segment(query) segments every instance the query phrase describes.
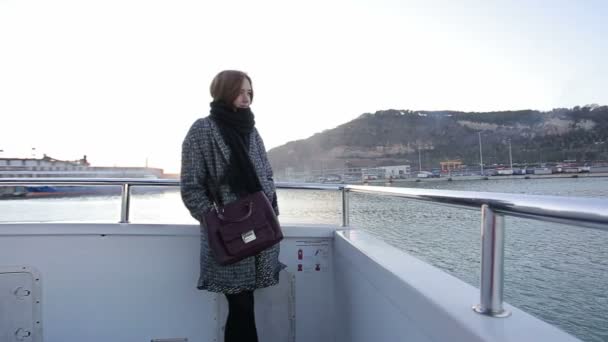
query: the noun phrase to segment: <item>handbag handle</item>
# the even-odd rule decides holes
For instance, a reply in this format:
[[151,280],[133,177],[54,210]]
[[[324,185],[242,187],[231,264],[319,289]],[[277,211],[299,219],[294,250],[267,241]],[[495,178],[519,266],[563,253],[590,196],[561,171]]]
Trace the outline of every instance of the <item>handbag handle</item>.
[[218,215],[218,218],[224,221],[235,223],[241,222],[246,220],[252,215],[253,209],[253,203],[251,200],[248,205],[249,209],[248,213],[243,217],[234,219],[228,218],[223,215],[221,211],[216,208],[216,211]]

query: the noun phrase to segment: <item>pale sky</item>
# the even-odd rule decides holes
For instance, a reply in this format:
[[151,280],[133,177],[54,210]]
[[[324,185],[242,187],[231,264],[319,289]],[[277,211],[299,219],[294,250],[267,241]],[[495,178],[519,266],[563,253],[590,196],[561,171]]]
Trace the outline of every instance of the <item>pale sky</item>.
[[366,112],[388,109],[485,111],[528,109],[546,110],[595,103],[608,105],[608,1],[409,1],[405,0],[201,1],[106,0],[102,1],[0,0],[0,151],[0,157],[32,157],[32,147],[40,158],[43,153],[59,159],[75,160],[86,154],[94,166],[144,166],[147,158],[149,166],[163,168],[168,172],[179,172],[181,142],[193,121],[208,114],[210,80],[222,69],[241,69],[251,76],[256,94],[252,109],[267,149],[338,126]]

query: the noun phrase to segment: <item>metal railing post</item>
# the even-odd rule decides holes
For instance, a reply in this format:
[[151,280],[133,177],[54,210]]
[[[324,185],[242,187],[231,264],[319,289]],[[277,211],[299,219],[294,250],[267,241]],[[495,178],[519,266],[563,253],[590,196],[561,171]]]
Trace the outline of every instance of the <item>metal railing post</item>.
[[497,214],[486,204],[482,204],[481,209],[482,213],[481,218],[481,238],[482,242],[481,263],[480,304],[473,307],[474,311],[478,313],[494,317],[507,317],[512,313],[503,309],[504,255],[504,232],[505,224],[504,215]]
[[125,182],[122,186],[122,193],[121,214],[121,218],[120,223],[129,223],[130,200],[130,184]]
[[347,227],[350,225],[349,220],[349,191],[346,187],[342,187],[342,227]]

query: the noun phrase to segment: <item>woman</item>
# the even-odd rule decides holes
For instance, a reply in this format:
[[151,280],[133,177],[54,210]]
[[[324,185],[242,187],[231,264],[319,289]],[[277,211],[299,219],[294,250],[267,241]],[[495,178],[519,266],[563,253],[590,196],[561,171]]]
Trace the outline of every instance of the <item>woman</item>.
[[273,174],[262,139],[255,128],[254,116],[249,107],[253,99],[253,91],[250,77],[242,71],[227,70],[221,72],[213,79],[210,89],[213,100],[209,116],[198,120],[192,125],[182,145],[181,193],[183,201],[193,217],[201,223],[201,248],[199,289],[225,294],[228,301],[229,312],[226,324],[225,341],[258,341],[254,315],[253,290],[278,284],[279,273],[285,266],[278,261],[279,251],[279,243],[254,256],[223,267],[217,263],[209,247],[204,215],[212,208],[214,200],[221,205],[231,202],[243,195],[263,190],[278,216],[278,211]]

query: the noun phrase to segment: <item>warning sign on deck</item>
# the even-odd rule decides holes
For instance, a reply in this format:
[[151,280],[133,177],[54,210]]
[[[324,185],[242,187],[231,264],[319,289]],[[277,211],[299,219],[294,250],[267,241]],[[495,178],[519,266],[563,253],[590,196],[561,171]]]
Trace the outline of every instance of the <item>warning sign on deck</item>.
[[299,241],[296,241],[296,255],[293,256],[297,259],[297,271],[306,273],[323,272],[327,272],[329,263],[329,241],[325,240],[303,240]]

